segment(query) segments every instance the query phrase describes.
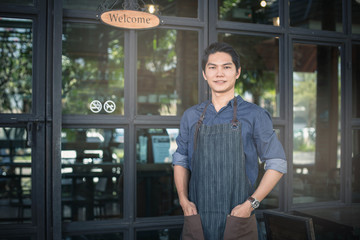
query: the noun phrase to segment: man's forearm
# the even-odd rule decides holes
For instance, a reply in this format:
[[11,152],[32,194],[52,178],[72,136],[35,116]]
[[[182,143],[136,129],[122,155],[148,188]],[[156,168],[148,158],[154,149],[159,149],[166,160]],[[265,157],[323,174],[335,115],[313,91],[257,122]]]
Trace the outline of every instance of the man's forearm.
[[185,201],[183,200],[188,200],[188,187],[190,175],[189,170],[181,166],[177,165],[175,165],[174,168],[174,179],[180,202]]
[[268,170],[267,170],[262,178],[260,183],[256,190],[252,195],[252,197],[256,198],[257,200],[262,201],[271,191],[276,185],[279,181],[283,175],[284,174],[275,170],[270,169]]
[[197,209],[194,203],[189,201],[188,196],[188,186],[190,177],[190,173],[189,170],[181,166],[175,165],[174,168],[174,179],[178,194],[179,198],[180,204],[183,210],[185,216],[194,215],[198,214],[197,213]]

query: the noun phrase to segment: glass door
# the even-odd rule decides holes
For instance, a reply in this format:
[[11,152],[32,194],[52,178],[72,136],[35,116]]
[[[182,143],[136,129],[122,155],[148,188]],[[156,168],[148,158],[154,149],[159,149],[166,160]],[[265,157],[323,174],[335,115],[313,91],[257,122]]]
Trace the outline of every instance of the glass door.
[[[0,110],[0,230],[1,236],[7,238],[8,234],[18,239],[43,239],[45,216],[44,198],[45,167],[45,108],[45,81],[43,63],[44,59],[41,55],[44,49],[40,49],[38,42],[45,40],[38,33],[42,29],[36,16],[23,17],[14,15],[10,17],[0,17]],[[17,230],[11,232],[11,228]]]

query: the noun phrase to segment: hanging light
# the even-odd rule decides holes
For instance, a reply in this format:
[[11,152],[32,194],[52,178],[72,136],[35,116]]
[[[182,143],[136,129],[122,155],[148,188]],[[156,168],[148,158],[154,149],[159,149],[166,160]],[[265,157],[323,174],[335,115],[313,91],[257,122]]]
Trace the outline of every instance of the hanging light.
[[264,8],[265,6],[266,8],[267,2],[264,0],[263,0],[260,2],[260,6]]
[[158,10],[158,5],[150,4],[146,4],[145,7],[146,7],[146,11],[152,14],[156,13]]

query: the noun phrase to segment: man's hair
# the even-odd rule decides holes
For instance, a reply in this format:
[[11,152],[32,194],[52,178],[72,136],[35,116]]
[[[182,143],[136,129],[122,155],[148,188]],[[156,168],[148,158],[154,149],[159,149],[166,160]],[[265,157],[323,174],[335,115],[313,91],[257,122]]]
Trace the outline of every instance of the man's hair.
[[208,61],[209,55],[219,52],[222,52],[227,53],[232,57],[232,61],[234,64],[237,71],[240,67],[240,58],[238,54],[232,46],[226,43],[222,42],[215,42],[210,45],[205,49],[204,54],[202,58],[202,69],[205,73],[205,68]]

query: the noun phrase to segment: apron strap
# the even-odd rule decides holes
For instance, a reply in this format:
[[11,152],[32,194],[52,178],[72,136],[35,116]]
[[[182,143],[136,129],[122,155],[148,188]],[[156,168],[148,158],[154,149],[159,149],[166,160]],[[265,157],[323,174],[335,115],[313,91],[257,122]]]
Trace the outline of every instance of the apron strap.
[[[205,117],[206,110],[210,103],[210,100],[206,105],[197,123],[197,124],[194,137],[194,151],[196,150],[197,142],[198,132],[202,124]],[[234,97],[234,102],[233,109],[234,107],[233,114],[233,118],[231,122],[234,128],[237,128],[237,122],[238,124],[237,115],[237,99],[238,98]]]
[[210,100],[206,105],[203,111],[201,116],[198,121],[197,124],[194,137],[194,151],[196,150],[197,142],[198,130],[199,132],[200,127],[202,124],[205,117],[206,110],[209,104],[210,104]]
[[233,114],[233,118],[231,124],[232,122],[233,127],[237,127],[238,120],[237,119],[237,99],[235,96],[234,100],[233,109],[234,107]]

